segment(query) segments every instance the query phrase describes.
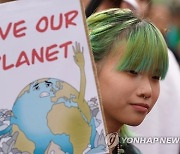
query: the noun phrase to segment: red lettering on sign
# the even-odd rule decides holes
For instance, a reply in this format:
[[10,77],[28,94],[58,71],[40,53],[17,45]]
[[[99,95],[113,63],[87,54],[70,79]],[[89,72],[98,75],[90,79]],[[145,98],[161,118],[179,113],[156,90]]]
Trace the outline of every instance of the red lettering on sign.
[[[56,57],[55,55],[59,53],[57,50],[53,51],[51,50],[57,47],[57,46],[58,45],[54,44],[52,45],[48,47],[47,46],[46,53],[46,57],[47,61],[53,61],[58,59],[57,55]],[[53,58],[53,56],[54,56],[54,57]]]
[[[14,24],[14,27],[13,32],[14,36],[18,38],[18,37],[22,37],[26,35],[26,33],[24,31],[28,28],[26,27],[21,25],[25,24],[24,23],[26,22],[23,20],[20,21]],[[18,26],[22,26],[21,28]]]
[[3,63],[3,70],[7,70],[13,68],[14,66],[14,64],[7,65],[6,59],[6,55],[3,55],[2,59]]
[[[25,24],[25,20],[21,20],[19,21],[14,23],[10,22],[5,29],[5,31],[2,30],[2,27],[0,27],[0,39],[1,37],[3,41],[4,40],[8,37],[9,34],[10,36],[10,31],[16,39],[17,38],[24,37],[26,35],[25,30],[28,28],[23,24]],[[12,32],[11,31],[12,29]]]
[[24,64],[30,65],[30,63],[26,54],[24,51],[22,51],[19,56],[16,64],[16,67],[18,67]]
[[71,11],[65,14],[66,26],[64,27],[68,28],[70,26],[68,25],[72,25],[76,26],[77,25],[73,20],[77,17],[78,13],[78,11],[74,10],[75,11]]
[[59,47],[62,48],[64,48],[64,57],[67,58],[68,54],[68,45],[71,45],[72,43],[72,41],[69,41],[65,43],[60,45]]

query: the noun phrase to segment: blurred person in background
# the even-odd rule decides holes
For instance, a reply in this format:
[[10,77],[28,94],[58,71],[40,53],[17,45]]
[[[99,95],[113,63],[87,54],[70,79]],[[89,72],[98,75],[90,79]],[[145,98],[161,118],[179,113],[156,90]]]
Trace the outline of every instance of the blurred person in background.
[[138,4],[138,11],[137,12],[139,15],[140,16],[143,18],[147,18],[148,17],[150,12],[149,11],[151,8],[152,4],[152,0],[136,0],[136,1]]
[[169,47],[173,52],[175,54],[176,58],[177,59],[179,64],[180,64],[180,1],[176,1],[178,0],[174,1],[173,1],[170,8],[171,8],[170,11],[171,9],[172,20],[170,28],[167,33],[166,36],[167,43]]
[[[135,13],[137,13],[144,18],[148,16],[148,13],[147,4],[149,8],[150,4],[152,3],[151,0],[89,0],[89,3],[86,8],[86,15],[87,17],[92,14],[92,13],[102,11],[100,10],[105,10],[111,8],[127,8],[131,10]],[[85,5],[86,1],[86,0],[82,0],[82,1]]]
[[148,16],[155,25],[156,23],[156,25],[164,36],[165,36],[167,31],[168,31],[171,21],[171,15],[169,7],[165,5],[160,4],[156,4],[155,6],[155,4],[151,6],[151,9],[149,9],[149,13],[148,13],[149,15]]
[[[90,0],[90,1],[87,7],[86,8],[86,17],[90,16],[92,13],[97,12],[111,8],[128,8],[132,10],[133,11],[139,10],[138,9],[138,4],[136,0]],[[84,3],[84,0],[81,1]]]

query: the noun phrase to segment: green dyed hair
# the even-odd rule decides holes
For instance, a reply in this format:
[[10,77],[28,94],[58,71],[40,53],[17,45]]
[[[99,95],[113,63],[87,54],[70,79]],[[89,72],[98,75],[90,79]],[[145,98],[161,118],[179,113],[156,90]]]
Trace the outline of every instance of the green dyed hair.
[[137,72],[143,72],[150,73],[153,75],[159,76],[162,79],[164,79],[167,72],[168,66],[168,59],[167,46],[163,37],[160,31],[151,23],[143,19],[140,19],[133,14],[131,10],[125,9],[121,9],[117,8],[115,9],[111,9],[97,13],[93,14],[87,19],[87,23],[89,31],[90,40],[95,61],[99,62],[113,52],[117,52],[120,50],[116,50],[122,45],[123,40],[125,43],[125,51],[121,51],[122,55],[120,58],[118,67],[116,68],[120,71],[124,71],[133,70]]
[[[119,63],[117,67],[118,71],[124,71],[133,70],[137,72],[145,72],[150,73],[158,76],[162,79],[164,79],[167,72],[168,66],[168,57],[167,46],[163,37],[160,31],[150,22],[143,19],[140,19],[133,14],[130,10],[126,9],[121,9],[117,8],[115,9],[111,9],[96,13],[92,15],[87,19],[87,23],[89,30],[89,35],[95,62],[98,62],[102,60],[113,52],[121,52],[122,56],[120,56]],[[128,131],[128,130],[125,124],[120,131],[122,137],[133,136]],[[123,52],[117,49],[124,44],[125,48]]]

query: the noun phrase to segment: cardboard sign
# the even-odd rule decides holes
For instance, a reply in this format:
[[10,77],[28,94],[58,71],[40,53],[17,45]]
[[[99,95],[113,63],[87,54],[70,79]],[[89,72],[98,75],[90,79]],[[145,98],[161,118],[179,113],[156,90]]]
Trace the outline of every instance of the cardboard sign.
[[107,153],[108,149],[106,145],[105,129],[96,84],[95,78],[91,61],[92,57],[89,51],[89,47],[80,0],[24,0],[2,4],[0,6],[0,99],[0,153],[19,152],[26,152],[30,154],[61,154],[74,154]]

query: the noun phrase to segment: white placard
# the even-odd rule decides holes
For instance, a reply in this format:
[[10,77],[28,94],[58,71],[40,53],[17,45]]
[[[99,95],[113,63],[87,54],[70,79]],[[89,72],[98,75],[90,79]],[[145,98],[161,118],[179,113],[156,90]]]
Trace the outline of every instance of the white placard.
[[108,149],[106,145],[105,130],[100,102],[93,70],[84,20],[80,0],[22,0],[20,1],[5,3],[0,5],[0,153],[17,151],[37,154],[44,153],[71,153],[78,154],[82,153],[86,154],[95,153],[107,153]]

